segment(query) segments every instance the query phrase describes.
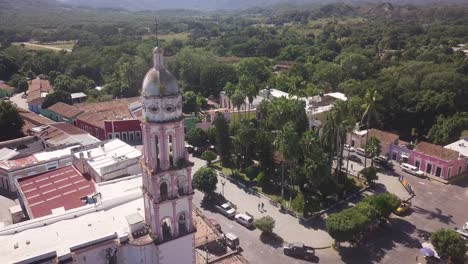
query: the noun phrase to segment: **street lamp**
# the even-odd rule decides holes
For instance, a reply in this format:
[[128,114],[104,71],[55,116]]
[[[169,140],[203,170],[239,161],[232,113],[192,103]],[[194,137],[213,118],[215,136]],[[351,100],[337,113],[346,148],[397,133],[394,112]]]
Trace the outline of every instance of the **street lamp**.
[[222,195],[224,198],[224,187],[226,183],[225,181],[221,180],[222,190]]
[[205,236],[205,243],[206,259],[206,264],[210,263],[209,262],[209,258],[208,245],[207,247],[208,241],[208,236]]

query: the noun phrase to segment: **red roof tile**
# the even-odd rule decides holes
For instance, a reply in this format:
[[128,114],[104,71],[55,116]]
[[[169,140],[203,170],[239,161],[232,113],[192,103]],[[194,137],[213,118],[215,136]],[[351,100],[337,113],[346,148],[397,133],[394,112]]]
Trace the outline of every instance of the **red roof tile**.
[[372,137],[374,137],[380,140],[382,146],[388,146],[393,143],[399,139],[399,135],[395,134],[389,132],[383,131],[376,129],[370,129],[369,132],[369,138]]
[[48,93],[53,92],[53,88],[50,84],[48,80],[36,79],[32,79],[34,80],[29,81],[28,96],[27,100],[28,104],[39,105],[41,105],[44,100],[44,97],[40,94],[44,93]]
[[18,180],[20,191],[24,195],[25,204],[31,213],[31,218],[36,218],[52,214],[52,210],[57,208],[64,207],[65,211],[83,206],[84,204],[79,198],[90,195],[95,192],[95,184],[91,179],[84,176],[72,166],[67,166],[62,168]]
[[459,155],[460,154],[456,151],[437,145],[425,142],[420,142],[414,149],[414,151],[422,153],[432,157],[438,158],[447,161],[454,160],[458,159]]
[[63,117],[68,118],[70,119],[75,117],[84,112],[84,110],[79,108],[76,106],[71,105],[61,102],[59,102],[55,104],[46,109],[57,114]]

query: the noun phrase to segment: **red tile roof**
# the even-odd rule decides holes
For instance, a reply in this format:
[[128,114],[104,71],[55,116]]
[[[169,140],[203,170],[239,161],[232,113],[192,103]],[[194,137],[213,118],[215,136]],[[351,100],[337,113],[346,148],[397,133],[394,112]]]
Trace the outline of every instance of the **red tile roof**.
[[388,146],[393,143],[399,139],[399,136],[396,134],[376,129],[370,129],[369,132],[369,138],[372,137],[374,137],[380,140],[382,146]]
[[62,168],[18,180],[20,191],[23,194],[25,205],[31,213],[30,218],[36,218],[52,214],[52,210],[57,208],[64,207],[65,211],[83,206],[84,204],[79,198],[93,194],[96,191],[94,182],[88,177],[84,176],[72,166],[67,166]]
[[21,108],[17,108],[19,113],[23,119],[25,123],[25,125],[23,126],[22,130],[26,135],[30,129],[36,127],[48,124],[56,123],[54,121],[29,111]]
[[53,87],[50,84],[48,80],[36,79],[32,79],[34,80],[29,81],[28,96],[27,100],[28,104],[37,105],[41,105],[45,98],[40,95],[43,93],[49,93],[53,91]]
[[104,130],[104,120],[129,120],[134,119],[129,110],[127,106],[121,106],[119,107],[115,107],[111,109],[104,110],[98,111],[89,111],[80,115],[77,119],[83,121],[96,127],[103,128]]
[[59,102],[55,104],[46,109],[61,116],[70,119],[75,117],[84,112],[84,110],[79,108],[76,106],[71,105],[61,102]]
[[457,160],[460,154],[456,151],[437,145],[425,142],[420,142],[414,149],[414,151],[425,154],[429,156],[441,159],[447,161],[453,160]]

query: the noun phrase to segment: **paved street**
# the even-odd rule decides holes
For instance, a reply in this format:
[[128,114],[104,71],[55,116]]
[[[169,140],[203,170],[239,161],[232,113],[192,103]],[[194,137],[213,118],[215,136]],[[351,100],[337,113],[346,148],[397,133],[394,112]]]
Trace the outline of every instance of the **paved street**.
[[[353,248],[343,248],[338,252],[331,249],[316,250],[317,259],[313,262],[329,263],[415,263],[421,243],[429,239],[430,233],[442,227],[449,228],[462,225],[468,218],[468,210],[464,210],[468,196],[468,179],[457,185],[447,185],[426,179],[421,179],[405,173],[400,170],[399,165],[395,163],[395,172],[384,174],[380,173],[374,193],[386,191],[394,193],[402,199],[406,199],[410,196],[398,181],[399,175],[403,175],[413,186],[416,196],[411,200],[413,205],[407,215],[400,217],[392,215],[389,223],[368,235],[364,245]],[[247,192],[233,183],[226,180],[224,191],[226,198],[237,205],[239,212],[248,212],[256,218],[266,215],[272,216],[276,221],[275,232],[286,241],[301,241],[308,245],[315,247],[330,245],[332,241],[323,229],[323,221],[317,221],[314,227],[306,227],[302,225],[293,217],[279,213],[278,209],[270,205],[266,199]],[[283,256],[279,245],[267,245],[260,241],[258,230],[251,231],[215,212],[208,208],[201,208],[208,217],[217,219],[225,231],[239,234],[245,257],[253,263],[302,263],[302,261],[294,260]],[[194,163],[193,173],[206,163],[198,158],[191,158]],[[260,213],[257,208],[257,202],[264,202],[267,213]],[[193,202],[201,206],[202,195],[197,191]],[[362,165],[350,161],[354,173],[362,169]],[[218,192],[222,192],[222,185],[218,183]]]
[[[271,216],[275,219],[276,223],[274,231],[286,242],[300,241],[309,246],[316,247],[331,246],[332,240],[325,231],[318,229],[301,225],[297,219],[289,215],[283,214],[279,212],[278,208],[270,205],[267,200],[262,197],[247,193],[236,185],[222,178],[219,178],[218,187],[218,192],[222,192],[221,180],[225,181],[224,193],[227,199],[237,205],[237,211],[243,213],[247,211],[256,218],[267,215]],[[330,263],[341,263],[338,256],[334,250],[330,248],[316,251],[316,257],[307,262],[284,256],[281,243],[265,243],[260,240],[260,230],[250,230],[214,211],[213,208],[202,204],[203,194],[196,191],[194,197],[194,202],[203,212],[207,217],[216,219],[222,227],[224,232],[231,232],[239,236],[243,250],[243,255],[252,263],[269,263],[273,264],[292,263]],[[191,157],[191,161],[195,163],[193,170],[194,173],[202,166],[206,165],[206,161]],[[257,208],[257,202],[264,202],[266,213],[261,213]],[[323,229],[323,221],[319,221],[318,226]]]
[[24,94],[22,93],[18,93],[11,97],[10,100],[11,102],[16,104],[19,107],[24,109],[28,109],[28,106],[26,100],[27,99],[20,97]]

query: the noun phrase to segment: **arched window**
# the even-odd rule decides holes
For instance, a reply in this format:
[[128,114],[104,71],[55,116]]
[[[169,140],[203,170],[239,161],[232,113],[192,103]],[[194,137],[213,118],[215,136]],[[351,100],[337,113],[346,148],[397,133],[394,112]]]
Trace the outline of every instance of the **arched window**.
[[155,155],[157,162],[156,167],[159,167],[160,165],[160,159],[159,142],[157,134],[155,137]]
[[170,134],[168,138],[169,142],[169,162],[170,166],[173,166],[174,164],[174,142],[172,134],[171,136]]
[[162,232],[162,240],[165,241],[171,240],[173,237],[172,224],[170,218],[165,218],[167,219],[164,219],[161,226]]
[[184,187],[185,187],[184,181],[185,182],[183,177],[178,177],[176,182],[177,184],[177,191],[179,196],[181,196],[185,195],[186,192]]
[[168,199],[168,186],[166,182],[162,182],[164,183],[161,183],[160,188],[160,197],[161,201],[164,201]]
[[188,231],[187,226],[187,222],[185,213],[181,213],[178,220],[178,225],[179,235],[183,235],[187,233]]

